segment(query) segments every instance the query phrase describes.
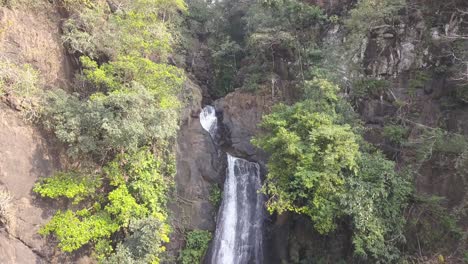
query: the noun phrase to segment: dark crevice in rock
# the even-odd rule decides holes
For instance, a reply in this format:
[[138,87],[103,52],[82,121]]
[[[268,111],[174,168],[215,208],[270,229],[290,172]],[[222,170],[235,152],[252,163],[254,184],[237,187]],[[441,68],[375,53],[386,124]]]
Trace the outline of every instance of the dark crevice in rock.
[[4,229],[3,231],[7,234],[9,238],[12,238],[16,240],[28,248],[34,254],[38,257],[43,261],[45,261],[47,258],[44,254],[30,245],[22,239],[19,237],[11,233],[8,229]]

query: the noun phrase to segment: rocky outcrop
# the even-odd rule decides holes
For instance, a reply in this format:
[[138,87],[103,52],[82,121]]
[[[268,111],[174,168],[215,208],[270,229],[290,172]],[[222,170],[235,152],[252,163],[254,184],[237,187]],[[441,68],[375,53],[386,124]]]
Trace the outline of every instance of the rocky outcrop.
[[260,131],[259,125],[262,119],[262,116],[270,112],[273,101],[270,95],[253,94],[248,92],[244,92],[240,90],[236,90],[236,91],[225,96],[214,103],[216,110],[222,113],[226,136],[223,137],[230,139],[226,150],[233,155],[265,164],[266,157],[265,154],[251,144],[251,140],[253,136],[257,135]]
[[0,7],[0,61],[8,61],[19,65],[26,64],[30,64],[39,71],[42,80],[46,86],[66,87],[73,74],[71,64],[62,43],[60,35],[60,15],[53,5],[45,1],[31,1],[30,7],[23,7],[12,10],[4,7]]
[[[49,176],[60,167],[57,152],[47,141],[45,136],[31,124],[24,121],[20,113],[9,108],[0,101],[0,188],[5,189],[12,195],[9,226],[0,225],[0,263],[9,264],[50,263],[58,262],[53,260],[54,251],[53,246],[37,233],[39,229],[51,216],[55,208],[43,201],[37,200],[32,192],[32,188],[39,177]],[[59,86],[63,88],[67,87],[72,72],[72,68],[68,60],[60,38],[60,16],[53,5],[45,1],[29,1],[28,7],[19,5],[12,9],[0,7],[0,62],[7,62],[19,65],[30,64],[38,71],[41,83],[46,87]]]
[[58,167],[57,157],[43,136],[35,129],[23,121],[19,114],[0,104],[0,183],[12,196],[9,227],[1,226],[0,239],[1,250],[0,257],[0,263],[10,264],[47,263],[51,253],[52,253],[44,238],[37,233],[41,225],[49,219],[53,211],[52,207],[36,200],[32,192],[32,188],[39,177],[48,176]]
[[184,94],[190,98],[187,105],[182,114],[182,122],[177,139],[176,154],[177,172],[175,178],[175,188],[170,206],[172,218],[172,225],[174,229],[171,238],[171,242],[168,246],[169,255],[177,259],[178,250],[183,249],[185,232],[189,230],[200,229],[214,231],[215,227],[215,216],[217,208],[213,205],[209,198],[211,190],[215,184],[222,186],[225,172],[225,157],[222,156],[218,146],[212,141],[209,133],[204,130],[200,123],[199,116],[202,106],[202,96],[201,88],[190,80],[186,84],[186,90]]

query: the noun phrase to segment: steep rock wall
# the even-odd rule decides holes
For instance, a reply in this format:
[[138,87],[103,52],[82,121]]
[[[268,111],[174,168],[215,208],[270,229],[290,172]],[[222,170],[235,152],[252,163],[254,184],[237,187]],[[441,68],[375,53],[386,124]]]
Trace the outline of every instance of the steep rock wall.
[[[7,190],[12,195],[11,208],[11,220],[7,228],[0,225],[0,263],[9,264],[52,263],[66,263],[71,261],[63,258],[59,259],[51,243],[37,233],[41,225],[45,223],[51,216],[56,206],[36,198],[32,191],[34,184],[39,177],[49,176],[60,167],[58,152],[42,133],[31,124],[23,120],[21,113],[11,109],[4,103],[6,98],[0,98],[0,188]],[[0,7],[0,61],[14,63],[19,65],[28,64],[32,65],[39,73],[40,82],[46,87],[67,87],[72,73],[72,67],[60,40],[60,15],[52,4],[46,1],[34,1],[33,6],[21,6],[12,10],[4,7]]]

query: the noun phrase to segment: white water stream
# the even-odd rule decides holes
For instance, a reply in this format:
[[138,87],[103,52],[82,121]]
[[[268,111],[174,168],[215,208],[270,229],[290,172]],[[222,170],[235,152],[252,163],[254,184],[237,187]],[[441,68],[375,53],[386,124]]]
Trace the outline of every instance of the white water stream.
[[[263,224],[264,212],[263,208],[264,198],[258,191],[261,186],[260,171],[259,164],[231,156],[227,153],[228,165],[226,179],[224,185],[223,195],[218,218],[215,235],[212,246],[211,255],[208,262],[212,264],[248,264],[252,263],[259,264],[263,264]],[[206,106],[200,115],[201,126],[214,138],[217,128],[217,121],[214,108],[210,106]]]

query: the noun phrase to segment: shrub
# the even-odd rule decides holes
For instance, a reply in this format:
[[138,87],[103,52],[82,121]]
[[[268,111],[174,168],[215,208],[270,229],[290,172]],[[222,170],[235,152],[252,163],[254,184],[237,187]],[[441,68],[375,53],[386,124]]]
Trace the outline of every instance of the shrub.
[[74,204],[81,202],[84,199],[95,194],[102,184],[102,180],[94,175],[89,175],[76,172],[60,172],[51,177],[42,179],[40,182],[35,184],[33,191],[39,194],[40,196],[55,199],[64,197],[65,198],[72,199]]
[[392,143],[397,145],[401,145],[405,140],[407,136],[408,132],[408,129],[400,125],[386,125],[383,130],[383,133],[384,137]]
[[385,26],[392,27],[398,18],[398,13],[405,5],[405,0],[382,0],[378,1],[370,0],[359,0],[353,9],[349,12],[349,16],[344,22],[345,25],[350,32],[348,36],[348,43],[351,47],[353,52],[357,53],[362,41],[366,36],[374,27]]
[[462,228],[457,225],[457,217],[451,212],[443,206],[444,198],[435,196],[419,195],[414,196],[410,207],[411,209],[408,213],[408,221],[406,225],[406,233],[408,237],[406,248],[410,254],[414,254],[424,252],[438,252],[442,254],[452,254],[453,249],[461,242],[462,244],[463,232]]
[[373,98],[381,96],[385,95],[384,94],[387,90],[390,85],[390,84],[387,80],[375,79],[361,79],[354,81],[352,85],[352,90],[351,94],[354,99],[363,98]]
[[159,219],[152,217],[147,218],[139,219],[135,219],[130,223],[129,230],[132,234],[126,238],[124,242],[118,245],[115,252],[103,261],[103,264],[107,264],[152,263],[160,263],[160,258],[159,256],[165,249],[162,243],[169,241],[168,235],[170,227]]
[[185,248],[181,251],[180,260],[182,264],[188,264],[201,263],[206,252],[209,246],[209,244],[212,238],[212,234],[208,231],[202,230],[194,230],[187,233],[186,238],[186,244]]
[[222,200],[222,191],[219,186],[215,184],[215,185],[212,186],[210,190],[209,200],[215,207],[219,207]]
[[102,159],[111,154],[123,151],[135,151],[140,147],[153,143],[158,140],[165,141],[175,136],[178,126],[178,112],[174,109],[164,109],[158,107],[159,103],[151,93],[138,85],[125,90],[114,91],[107,95],[97,93],[85,101],[81,101],[77,96],[66,94],[63,90],[58,90],[48,93],[46,99],[46,106],[43,113],[43,123],[46,129],[53,131],[59,140],[69,146],[68,154],[75,159],[81,155],[90,155],[98,159]]
[[[146,149],[142,149],[132,154],[121,154],[105,167],[101,178],[110,184],[107,188],[95,189],[95,181],[87,178],[71,177],[74,173],[61,173],[36,185],[34,190],[43,196],[53,198],[64,197],[73,197],[77,202],[77,197],[82,197],[94,192],[95,201],[80,199],[76,207],[83,208],[76,211],[68,210],[64,212],[58,211],[46,225],[40,229],[40,234],[46,235],[53,234],[58,240],[60,249],[66,252],[72,252],[87,244],[95,245],[95,250],[98,257],[102,260],[113,251],[110,247],[112,241],[111,236],[119,230],[127,230],[139,237],[145,237],[145,241],[134,249],[124,243],[131,251],[133,255],[139,258],[141,248],[153,246],[145,244],[151,240],[155,248],[151,249],[152,258],[157,259],[160,252],[164,251],[162,243],[167,242],[170,229],[167,224],[166,201],[167,192],[174,172],[167,169],[172,166],[164,164],[174,162],[167,159],[163,162],[162,157],[155,158],[153,154]],[[151,239],[144,236],[138,232],[152,232]],[[92,185],[85,191],[82,187]],[[136,219],[146,219],[143,223]],[[132,239],[131,235],[128,240]]]
[[38,72],[29,64],[18,65],[10,62],[0,62],[0,95],[4,94],[12,97],[19,101],[17,107],[21,107],[25,111],[26,117],[31,118],[37,117],[37,108],[40,107],[40,101],[42,94],[41,86]]
[[65,0],[65,6],[74,13],[69,20],[64,23],[64,32],[63,39],[70,52],[74,54],[90,56],[94,59],[114,59],[121,55],[130,55],[156,58],[160,61],[165,61],[171,49],[173,38],[164,20],[168,20],[172,16],[177,16],[177,10],[186,11],[187,7],[183,1],[148,1],[144,0],[128,1],[119,1],[117,9],[109,15],[107,2],[95,2],[87,0]]
[[182,84],[185,80],[182,71],[172,66],[157,64],[147,59],[136,57],[122,57],[115,61],[98,66],[96,62],[87,57],[81,57],[84,67],[82,79],[100,92],[92,94],[89,98],[82,99],[75,94],[69,95],[61,90],[55,90],[46,94],[45,99],[45,107],[42,114],[44,128],[53,131],[59,140],[69,146],[68,152],[71,157],[76,157],[89,154],[98,159],[123,151],[135,151],[140,147],[152,144],[158,141],[164,141],[174,137],[178,128],[178,113],[180,105],[178,97]]
[[46,235],[53,233],[57,238],[59,242],[57,246],[65,252],[72,252],[91,242],[96,242],[102,239],[109,239],[112,234],[120,228],[118,224],[114,221],[110,215],[104,212],[93,214],[87,209],[83,209],[76,212],[69,210],[64,212],[58,211],[46,225],[40,229],[39,234]]

